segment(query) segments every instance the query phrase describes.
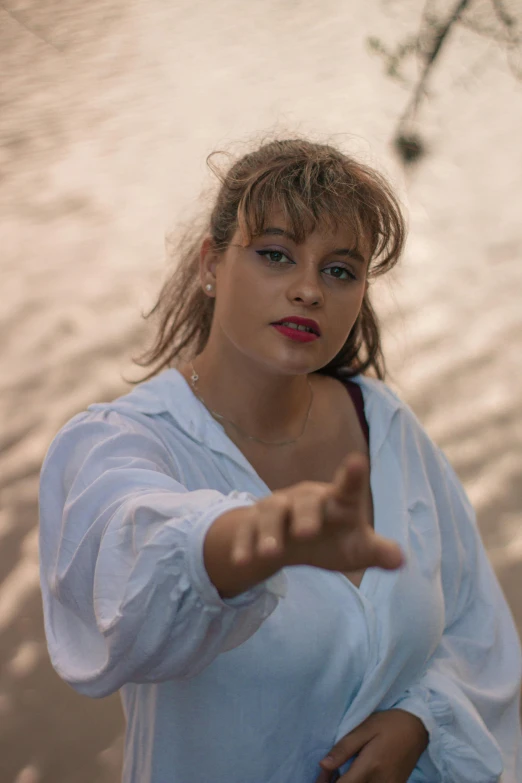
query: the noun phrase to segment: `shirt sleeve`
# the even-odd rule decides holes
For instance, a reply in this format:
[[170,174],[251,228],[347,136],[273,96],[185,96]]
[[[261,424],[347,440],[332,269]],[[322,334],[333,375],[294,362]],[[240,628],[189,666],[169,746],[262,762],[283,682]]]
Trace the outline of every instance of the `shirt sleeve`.
[[416,715],[424,724],[429,734],[429,743],[411,780],[433,783],[439,781],[457,783],[514,783],[520,779],[522,764],[520,717],[521,656],[518,635],[508,606],[486,554],[476,524],[474,512],[456,475],[444,456],[438,449],[432,448],[429,469],[433,477],[431,482],[438,511],[442,545],[442,583],[446,614],[446,621],[443,636],[421,680],[413,685],[394,706]]
[[52,663],[58,674],[80,692],[97,698],[112,693],[128,682],[144,683],[195,676],[222,652],[238,646],[254,634],[285,593],[285,575],[281,572],[232,599],[222,599],[207,575],[203,559],[203,543],[207,530],[216,518],[230,509],[254,504],[256,497],[236,490],[227,495],[208,489],[190,491],[178,480],[182,474],[173,456],[153,429],[115,411],[84,412],[75,417],[57,434],[45,458],[40,481],[40,570],[46,635]]

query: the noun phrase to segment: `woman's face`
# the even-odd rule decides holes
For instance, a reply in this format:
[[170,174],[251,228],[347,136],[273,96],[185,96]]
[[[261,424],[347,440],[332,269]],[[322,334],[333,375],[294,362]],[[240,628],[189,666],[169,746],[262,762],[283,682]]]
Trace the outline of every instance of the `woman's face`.
[[[368,260],[356,248],[355,235],[347,227],[334,230],[318,229],[298,245],[292,237],[281,215],[274,212],[268,220],[261,236],[254,237],[248,247],[241,246],[241,233],[237,230],[227,250],[221,255],[203,254],[202,275],[204,285],[215,277],[216,301],[210,341],[214,350],[224,348],[228,342],[248,358],[272,371],[293,374],[312,372],[326,365],[341,349],[359,313],[366,288]],[[275,328],[274,323],[296,316],[314,321],[318,328],[318,336],[288,327]]]

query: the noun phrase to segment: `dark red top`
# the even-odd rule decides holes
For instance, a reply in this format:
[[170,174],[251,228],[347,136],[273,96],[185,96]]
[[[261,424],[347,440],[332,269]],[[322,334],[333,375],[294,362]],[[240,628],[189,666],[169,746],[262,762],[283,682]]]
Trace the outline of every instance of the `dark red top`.
[[342,381],[345,385],[350,395],[355,407],[364,435],[368,444],[369,442],[369,429],[364,410],[364,401],[360,386],[352,381],[343,378]]

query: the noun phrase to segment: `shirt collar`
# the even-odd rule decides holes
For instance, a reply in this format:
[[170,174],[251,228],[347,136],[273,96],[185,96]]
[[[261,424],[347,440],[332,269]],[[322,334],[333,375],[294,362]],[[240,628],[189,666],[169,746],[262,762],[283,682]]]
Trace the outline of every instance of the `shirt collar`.
[[[183,375],[174,367],[161,372],[148,381],[139,384],[128,394],[118,399],[111,407],[128,408],[150,415],[168,413],[177,426],[197,442],[205,445],[213,451],[227,455],[236,461],[244,457],[240,451],[228,437],[222,425],[217,422],[195,395]],[[349,379],[361,386],[364,402],[364,408],[370,431],[370,452],[373,459],[377,456],[385,440],[392,420],[397,412],[404,407],[403,403],[387,385],[376,379],[360,375]]]
[[195,395],[183,375],[174,367],[161,372],[148,381],[138,384],[130,393],[116,400],[117,408],[137,411],[149,415],[158,415],[166,413],[175,421],[177,427],[183,431],[193,440],[206,446],[215,452],[225,454],[237,461],[245,461],[244,456],[227,435],[223,427],[219,424]]

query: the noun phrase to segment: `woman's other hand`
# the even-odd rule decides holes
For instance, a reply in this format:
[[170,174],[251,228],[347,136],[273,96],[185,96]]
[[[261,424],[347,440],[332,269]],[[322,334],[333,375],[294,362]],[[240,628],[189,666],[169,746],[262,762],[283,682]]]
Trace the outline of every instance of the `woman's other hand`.
[[[355,729],[343,737],[331,750],[327,757],[320,762],[322,770],[314,783],[329,783],[335,779],[340,783],[407,783],[420,757],[427,746],[429,737],[424,725],[416,716],[399,709],[394,709],[374,713]],[[355,758],[349,770],[339,778],[335,778],[334,771],[354,756]]]

